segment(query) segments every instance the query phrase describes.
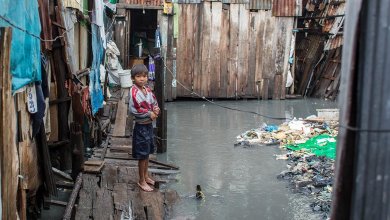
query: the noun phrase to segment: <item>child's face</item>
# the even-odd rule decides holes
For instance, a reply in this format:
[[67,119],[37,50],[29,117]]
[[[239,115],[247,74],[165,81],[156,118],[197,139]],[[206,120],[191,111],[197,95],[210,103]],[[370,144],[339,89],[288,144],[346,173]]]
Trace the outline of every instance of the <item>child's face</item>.
[[140,87],[141,87],[147,84],[148,80],[147,73],[138,73],[140,74],[136,74],[133,79],[135,84]]

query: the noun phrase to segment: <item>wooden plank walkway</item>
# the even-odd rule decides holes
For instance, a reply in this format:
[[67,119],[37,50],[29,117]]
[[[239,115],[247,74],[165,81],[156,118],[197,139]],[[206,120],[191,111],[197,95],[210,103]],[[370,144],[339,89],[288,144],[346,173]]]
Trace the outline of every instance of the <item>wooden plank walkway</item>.
[[[156,220],[161,219],[166,219],[173,205],[178,198],[177,192],[170,190],[165,190],[161,191],[158,189],[161,183],[168,183],[167,173],[178,172],[175,166],[157,162],[150,163],[149,167],[153,171],[151,174],[157,183],[153,192],[145,192],[140,189],[137,184],[138,178],[138,161],[133,159],[131,155],[131,137],[126,136],[125,133],[131,134],[130,126],[123,126],[123,114],[118,113],[123,111],[118,109],[116,119],[120,121],[121,125],[113,126],[107,138],[108,143],[103,144],[102,148],[96,148],[91,159],[95,162],[88,162],[93,164],[98,160],[104,161],[104,166],[99,173],[84,172],[82,179],[82,185],[79,194],[78,206],[75,209],[75,219],[115,220],[118,219],[152,219]],[[111,135],[118,127],[120,131],[116,137]],[[155,160],[155,155],[151,155],[151,159]]]

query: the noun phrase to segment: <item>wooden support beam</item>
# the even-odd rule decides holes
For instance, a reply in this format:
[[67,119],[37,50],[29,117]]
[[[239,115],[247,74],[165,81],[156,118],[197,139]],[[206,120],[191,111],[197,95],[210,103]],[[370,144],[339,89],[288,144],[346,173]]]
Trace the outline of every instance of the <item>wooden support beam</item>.
[[67,102],[71,101],[71,97],[64,97],[66,98],[56,99],[58,100],[53,100],[49,101],[49,105],[59,104],[60,103]]
[[2,211],[0,219],[17,219],[17,197],[18,183],[19,165],[16,138],[17,129],[16,120],[14,98],[12,95],[12,85],[10,67],[10,57],[12,33],[12,28],[0,28],[0,87],[2,91],[0,99],[1,104],[0,115],[0,159],[1,189]]
[[166,116],[167,118],[165,107],[164,81],[163,70],[164,65],[162,59],[156,59],[155,62],[155,70],[156,80],[155,89],[155,93],[159,106],[161,110],[160,115],[157,120],[157,151],[158,153],[162,153],[166,152],[167,148],[166,123]]

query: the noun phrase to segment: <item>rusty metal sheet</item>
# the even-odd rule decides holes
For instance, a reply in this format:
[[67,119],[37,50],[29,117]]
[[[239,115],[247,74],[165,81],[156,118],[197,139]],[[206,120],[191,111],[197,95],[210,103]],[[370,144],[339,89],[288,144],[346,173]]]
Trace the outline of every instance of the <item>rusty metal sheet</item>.
[[331,50],[341,47],[343,44],[343,36],[341,35],[337,35],[337,36],[333,38],[326,41],[325,45],[324,50]]
[[249,4],[250,0],[221,0],[222,3],[229,4]]
[[249,0],[249,3],[247,9],[264,10],[270,10],[272,7],[272,0]]
[[275,16],[282,17],[301,16],[302,14],[302,0],[273,0],[272,11],[272,15]]
[[201,3],[201,0],[178,0],[178,3],[181,4],[197,4]]

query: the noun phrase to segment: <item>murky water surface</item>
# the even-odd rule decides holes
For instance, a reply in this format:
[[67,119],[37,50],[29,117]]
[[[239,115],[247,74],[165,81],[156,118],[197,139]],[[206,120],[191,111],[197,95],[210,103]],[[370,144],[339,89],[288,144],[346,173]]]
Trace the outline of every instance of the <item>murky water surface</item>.
[[[178,165],[182,172],[176,176],[177,182],[171,183],[168,187],[177,191],[183,197],[174,208],[174,212],[170,219],[256,219],[319,219],[319,216],[312,213],[309,204],[310,200],[304,196],[292,193],[289,189],[287,183],[276,179],[276,175],[286,168],[286,161],[276,161],[273,155],[282,153],[281,149],[272,146],[247,148],[233,146],[236,140],[236,136],[247,130],[259,127],[264,123],[271,124],[279,124],[283,121],[272,120],[245,113],[227,110],[203,101],[185,101],[181,102],[167,103],[168,117],[168,153],[157,156],[161,159]],[[316,113],[317,108],[337,108],[337,103],[328,101],[308,99],[310,100],[260,101],[255,100],[247,101],[219,101],[218,104],[278,117],[305,117]],[[206,197],[204,201],[199,201],[194,198],[196,184],[200,184]]]

